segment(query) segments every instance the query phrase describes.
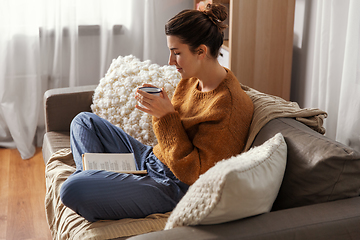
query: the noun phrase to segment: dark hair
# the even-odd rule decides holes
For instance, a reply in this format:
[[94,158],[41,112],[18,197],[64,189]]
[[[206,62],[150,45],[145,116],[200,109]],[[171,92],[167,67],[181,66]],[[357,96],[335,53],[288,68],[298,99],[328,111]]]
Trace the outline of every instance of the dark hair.
[[227,18],[227,10],[225,6],[221,4],[216,3],[212,4],[208,4],[204,11],[192,10],[184,10],[180,12],[168,21],[165,26],[165,34],[179,37],[182,42],[189,45],[190,51],[196,54],[196,49],[202,44],[206,45],[210,50],[210,55],[215,58],[217,58],[219,53],[220,48],[222,45],[224,36],[223,32],[228,26],[222,22]]

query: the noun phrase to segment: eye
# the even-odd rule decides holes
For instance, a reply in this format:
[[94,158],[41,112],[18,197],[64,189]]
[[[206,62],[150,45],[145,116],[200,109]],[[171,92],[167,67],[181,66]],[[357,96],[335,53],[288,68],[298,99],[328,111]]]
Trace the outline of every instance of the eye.
[[174,52],[174,55],[180,55],[180,53],[176,52]]

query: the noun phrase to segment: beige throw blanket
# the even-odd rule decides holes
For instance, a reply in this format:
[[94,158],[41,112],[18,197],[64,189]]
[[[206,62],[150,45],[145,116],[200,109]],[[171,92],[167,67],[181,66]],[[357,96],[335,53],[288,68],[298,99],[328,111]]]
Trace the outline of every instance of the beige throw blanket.
[[[64,239],[109,239],[136,235],[163,229],[170,214],[154,214],[142,219],[124,219],[116,221],[99,221],[94,223],[90,223],[70,209],[64,206],[60,199],[60,188],[62,184],[75,170],[75,166],[70,149],[62,149],[54,154],[48,162],[46,168],[46,196],[45,203],[47,219],[53,238],[57,240]],[[296,103],[286,101],[280,98],[261,93],[244,85],[243,88],[253,101],[255,109],[252,123],[250,129],[249,138],[245,148],[248,150],[260,129],[268,122],[274,118],[283,117],[293,117],[321,133],[325,131],[322,126],[323,120],[327,115],[326,112],[316,109],[300,109]]]
[[242,85],[242,89],[246,92],[253,102],[254,106],[254,113],[252,121],[249,132],[249,136],[245,147],[245,151],[249,150],[256,136],[263,126],[271,120],[276,118],[285,117],[294,118],[299,121],[305,124],[314,130],[320,132],[318,133],[324,134],[325,130],[323,127],[323,120],[327,117],[327,113],[321,110],[313,108],[309,109],[301,109],[296,102],[290,102],[283,99],[279,97],[266,94],[262,93],[244,85]]

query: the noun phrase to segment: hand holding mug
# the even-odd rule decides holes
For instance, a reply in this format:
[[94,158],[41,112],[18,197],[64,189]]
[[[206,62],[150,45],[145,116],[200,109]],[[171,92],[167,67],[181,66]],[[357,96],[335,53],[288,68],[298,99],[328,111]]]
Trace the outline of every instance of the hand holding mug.
[[135,97],[139,104],[139,105],[134,106],[138,109],[159,118],[166,115],[167,114],[175,111],[173,106],[171,102],[163,88],[161,89],[149,84],[143,84],[143,86],[138,88],[136,91]]

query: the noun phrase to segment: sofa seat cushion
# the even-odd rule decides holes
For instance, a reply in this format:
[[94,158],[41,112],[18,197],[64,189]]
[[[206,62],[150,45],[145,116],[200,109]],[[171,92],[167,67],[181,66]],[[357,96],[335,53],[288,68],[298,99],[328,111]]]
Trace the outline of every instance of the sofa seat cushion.
[[279,118],[271,121],[264,126],[258,134],[254,141],[253,146],[259,146],[270,137],[279,132],[284,136],[288,150],[287,163],[283,182],[272,210],[276,210],[301,206],[358,196],[360,192],[360,153],[351,148],[322,135],[303,124],[291,118]]
[[276,197],[282,181],[285,169],[286,161],[286,144],[281,134],[277,134],[261,146],[252,149],[247,152],[219,162],[205,173],[192,185],[173,211],[169,218],[165,229],[169,229],[180,226],[203,224],[217,224],[247,217],[267,212],[269,212]]

